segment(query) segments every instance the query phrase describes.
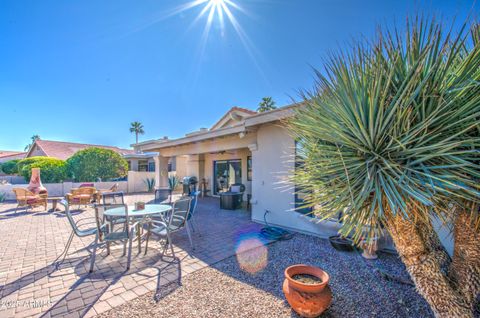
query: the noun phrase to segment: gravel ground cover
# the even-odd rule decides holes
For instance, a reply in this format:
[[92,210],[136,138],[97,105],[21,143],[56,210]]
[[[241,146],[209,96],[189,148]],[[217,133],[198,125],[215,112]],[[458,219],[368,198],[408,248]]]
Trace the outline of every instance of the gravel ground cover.
[[[398,256],[380,253],[378,261],[367,261],[355,252],[347,253],[334,250],[328,240],[297,234],[291,240],[277,242],[267,246],[248,250],[194,273],[183,280],[180,285],[170,285],[155,293],[150,293],[104,313],[99,317],[297,317],[285,301],[281,288],[284,277],[284,269],[289,265],[301,263],[319,266],[330,274],[330,285],[334,296],[332,305],[321,317],[434,317],[428,305],[412,286],[386,280],[379,275],[378,268],[408,280],[408,275]],[[162,297],[157,302],[158,294]]]

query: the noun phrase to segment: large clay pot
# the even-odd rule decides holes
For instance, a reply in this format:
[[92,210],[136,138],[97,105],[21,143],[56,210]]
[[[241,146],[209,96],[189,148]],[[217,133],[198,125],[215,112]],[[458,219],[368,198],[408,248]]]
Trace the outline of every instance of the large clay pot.
[[[329,275],[324,271],[316,267],[301,264],[288,267],[285,271],[285,279],[283,285],[283,291],[288,302],[294,311],[303,317],[317,317],[328,308],[332,300],[332,295],[329,285]],[[291,277],[298,274],[306,274],[318,277],[323,282],[316,284],[306,284],[295,280]]]

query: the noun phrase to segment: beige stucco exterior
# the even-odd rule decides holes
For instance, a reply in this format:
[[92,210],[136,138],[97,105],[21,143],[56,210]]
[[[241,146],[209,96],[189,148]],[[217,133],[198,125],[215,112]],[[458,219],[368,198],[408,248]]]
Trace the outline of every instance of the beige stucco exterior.
[[[162,180],[158,184],[162,187],[167,184],[168,174],[162,173],[166,164],[171,157],[176,157],[176,175],[181,178],[185,176],[196,176],[200,181],[205,177],[210,196],[213,192],[213,186],[216,181],[214,174],[214,162],[218,160],[241,159],[242,182],[246,187],[246,193],[251,195],[252,220],[263,224],[265,215],[268,223],[297,231],[323,236],[335,235],[337,227],[334,222],[316,222],[312,218],[294,211],[295,205],[294,186],[288,182],[288,175],[294,170],[295,141],[288,133],[282,120],[292,115],[294,107],[288,107],[260,114],[249,114],[242,118],[237,114],[232,115],[228,113],[209,130],[203,130],[197,133],[191,133],[180,139],[152,141],[134,145],[137,150],[158,152],[156,175],[157,180]],[[247,159],[250,155],[252,159],[252,181],[247,180]]]

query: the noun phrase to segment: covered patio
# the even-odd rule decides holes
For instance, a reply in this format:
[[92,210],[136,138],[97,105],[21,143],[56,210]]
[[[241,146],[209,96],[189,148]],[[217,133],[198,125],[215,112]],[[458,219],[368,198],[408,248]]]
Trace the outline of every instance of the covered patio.
[[[194,272],[235,254],[239,247],[243,250],[268,243],[259,236],[261,226],[251,221],[250,213],[244,210],[228,211],[219,209],[218,199],[209,197],[199,200],[196,214],[198,229],[193,235],[195,250],[191,249],[186,233],[182,231],[175,234],[172,240],[175,246],[176,259],[167,256],[162,260],[160,256],[161,245],[156,242],[150,245],[147,256],[134,249],[130,271],[125,271],[126,257],[122,257],[122,247],[114,248],[110,256],[105,256],[105,251],[97,251],[94,273],[88,274],[89,258],[88,247],[93,238],[82,239],[75,237],[65,262],[57,269],[51,264],[62,251],[71,232],[71,228],[63,212],[44,212],[40,208],[28,213],[14,213],[14,203],[1,204],[0,209],[0,243],[1,248],[0,273],[0,317],[66,317],[92,316],[104,312],[153,291],[156,298],[161,299],[180,286],[184,277]],[[126,200],[128,204],[141,200],[147,202],[153,200],[153,195],[127,195]],[[74,212],[74,219],[89,218],[94,216],[93,208]],[[247,240],[249,244],[241,244]]]

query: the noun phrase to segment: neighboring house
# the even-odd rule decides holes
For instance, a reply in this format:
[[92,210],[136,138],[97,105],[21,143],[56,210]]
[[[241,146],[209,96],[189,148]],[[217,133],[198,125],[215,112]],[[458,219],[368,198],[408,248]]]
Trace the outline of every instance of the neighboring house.
[[95,147],[112,150],[118,153],[123,156],[135,153],[133,150],[126,149],[110,146],[88,144],[67,142],[46,140],[38,139],[29,150],[26,155],[25,158],[36,156],[43,156],[66,160],[72,156],[78,151],[88,148]]
[[246,192],[251,195],[252,213],[252,220],[261,223],[266,219],[269,224],[276,225],[302,232],[323,236],[336,235],[337,222],[319,222],[314,218],[294,211],[298,199],[295,194],[294,186],[287,181],[287,177],[295,168],[295,140],[291,137],[281,120],[294,116],[294,109],[301,104],[294,104],[266,112],[258,113],[243,108],[233,107],[216,123],[209,130],[205,128],[177,139],[161,139],[142,142],[133,146],[138,151],[159,152],[155,158],[157,187],[168,187],[168,163],[171,158],[176,158],[176,176],[196,176],[200,181],[205,178],[210,195],[216,195],[234,183],[243,183],[246,187]]
[[0,150],[0,163],[16,159],[22,159],[25,157],[26,153],[27,152],[10,151],[6,151]]
[[154,157],[158,156],[158,153],[152,152],[148,152],[146,153],[136,153],[126,154],[123,156],[127,161],[129,166],[128,171],[148,172],[155,172],[155,164]]

